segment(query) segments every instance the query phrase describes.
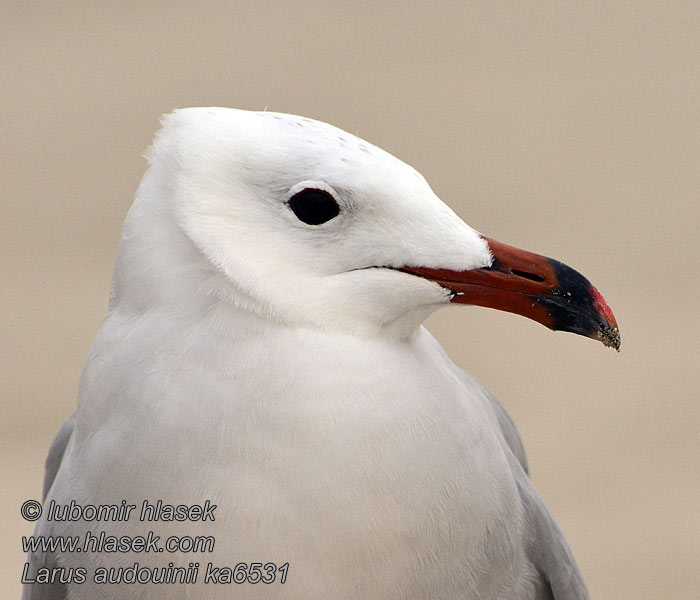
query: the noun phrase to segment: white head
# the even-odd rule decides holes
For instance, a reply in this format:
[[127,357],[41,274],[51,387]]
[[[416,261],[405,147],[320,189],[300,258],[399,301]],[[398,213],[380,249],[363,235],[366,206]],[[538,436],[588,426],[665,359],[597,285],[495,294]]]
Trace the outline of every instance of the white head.
[[[114,282],[112,306],[131,301],[146,310],[150,303],[170,302],[183,307],[206,294],[275,321],[371,334],[386,331],[403,335],[410,333],[430,312],[450,301],[451,292],[432,281],[394,270],[405,266],[447,268],[460,271],[491,265],[491,257],[487,243],[439,200],[419,173],[388,153],[352,135],[324,123],[290,115],[219,108],[181,109],[166,117],[150,154],[150,168],[140,187],[125,226]],[[304,190],[318,190],[329,196],[317,196],[329,211],[336,202],[339,213],[321,224],[307,224],[294,211],[303,212],[305,199],[289,200]]]

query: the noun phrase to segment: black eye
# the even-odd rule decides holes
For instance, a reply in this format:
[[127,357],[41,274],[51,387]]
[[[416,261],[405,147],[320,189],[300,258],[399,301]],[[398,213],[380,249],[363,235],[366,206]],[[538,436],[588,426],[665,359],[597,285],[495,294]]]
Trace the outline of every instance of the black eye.
[[340,208],[335,200],[328,192],[318,189],[309,188],[301,191],[290,198],[289,205],[291,209],[299,220],[310,225],[318,225],[326,222],[337,216],[340,212]]

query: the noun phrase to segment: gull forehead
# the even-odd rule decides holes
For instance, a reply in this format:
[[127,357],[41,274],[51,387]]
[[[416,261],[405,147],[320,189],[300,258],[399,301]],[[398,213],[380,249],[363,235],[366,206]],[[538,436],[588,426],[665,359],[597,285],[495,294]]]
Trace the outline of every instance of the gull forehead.
[[260,184],[283,186],[302,179],[321,178],[335,180],[338,185],[350,187],[398,187],[406,194],[419,190],[426,192],[431,190],[421,174],[412,167],[387,152],[356,136],[329,124],[304,117],[274,112],[257,112],[216,107],[179,109],[164,118],[163,133],[176,130],[180,157],[188,166],[195,167],[200,160],[209,161],[236,157],[235,165],[231,165],[231,175]]
[[209,135],[213,133],[235,144],[237,140],[249,144],[257,144],[262,147],[272,144],[278,148],[285,146],[297,146],[298,150],[308,147],[317,150],[333,150],[345,159],[356,153],[371,155],[375,159],[392,159],[400,162],[388,153],[360,138],[330,124],[305,117],[290,114],[264,111],[249,111],[238,109],[214,107],[177,109],[169,115],[164,116],[165,123],[172,121],[185,128],[198,128]]

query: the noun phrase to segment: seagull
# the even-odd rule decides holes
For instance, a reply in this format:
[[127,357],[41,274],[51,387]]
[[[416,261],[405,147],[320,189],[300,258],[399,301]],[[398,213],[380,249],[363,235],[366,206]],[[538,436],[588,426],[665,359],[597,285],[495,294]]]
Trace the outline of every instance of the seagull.
[[[453,303],[494,308],[530,318],[549,328],[587,336],[619,350],[620,336],[613,312],[596,288],[581,274],[560,262],[498,242],[473,230],[442,202],[416,170],[376,146],[330,125],[294,115],[213,107],[180,109],[165,117],[148,155],[149,165],[124,223],[107,314],[88,355],[80,383],[78,408],[57,433],[46,462],[43,509],[34,535],[78,542],[78,546],[30,550],[22,579],[25,600],[145,599],[190,598],[529,600],[589,598],[568,544],[529,479],[525,454],[515,426],[497,399],[453,363],[422,323],[431,312]],[[115,509],[134,506],[127,518]]]

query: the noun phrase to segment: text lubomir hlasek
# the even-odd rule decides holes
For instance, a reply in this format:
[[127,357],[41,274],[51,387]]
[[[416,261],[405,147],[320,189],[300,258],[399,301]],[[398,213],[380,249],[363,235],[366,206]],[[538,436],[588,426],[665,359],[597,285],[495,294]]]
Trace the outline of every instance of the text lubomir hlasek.
[[[58,504],[51,499],[48,508],[47,521],[128,521],[137,507],[135,504],[127,504],[126,500],[122,500],[120,504],[90,505],[81,505],[72,500],[69,504]],[[137,518],[142,521],[215,521],[214,511],[218,507],[207,499],[204,504],[182,505],[165,504],[161,499],[152,504],[148,500],[144,500]]]

